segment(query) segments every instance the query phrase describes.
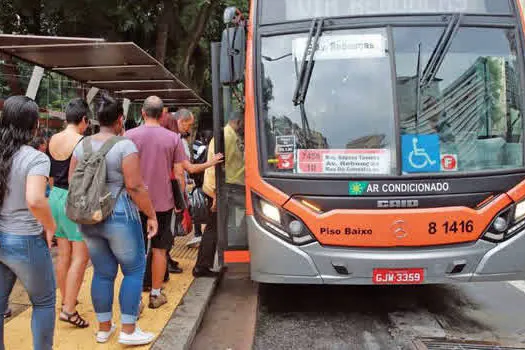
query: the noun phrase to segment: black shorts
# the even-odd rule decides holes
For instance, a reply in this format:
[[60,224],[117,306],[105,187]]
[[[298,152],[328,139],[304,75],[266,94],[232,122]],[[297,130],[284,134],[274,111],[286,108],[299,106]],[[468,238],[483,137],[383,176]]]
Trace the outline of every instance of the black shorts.
[[[151,243],[151,248],[170,250],[172,246],[174,238],[171,229],[171,223],[173,210],[163,212],[156,212],[158,224],[158,231],[157,235],[152,238]],[[146,249],[147,249],[147,234],[148,236],[147,227],[147,216],[142,213],[140,213]]]

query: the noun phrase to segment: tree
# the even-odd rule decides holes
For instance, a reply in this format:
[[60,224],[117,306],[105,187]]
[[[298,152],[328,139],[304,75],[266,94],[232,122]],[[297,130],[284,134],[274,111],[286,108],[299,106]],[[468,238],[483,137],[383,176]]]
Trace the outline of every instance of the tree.
[[248,0],[74,0],[0,0],[0,28],[7,33],[92,37],[103,38],[112,41],[132,41],[154,56],[170,70],[180,76],[191,87],[207,99],[211,98],[210,59],[210,42],[219,40],[223,28],[222,15],[226,6],[236,6],[246,13],[248,9]]

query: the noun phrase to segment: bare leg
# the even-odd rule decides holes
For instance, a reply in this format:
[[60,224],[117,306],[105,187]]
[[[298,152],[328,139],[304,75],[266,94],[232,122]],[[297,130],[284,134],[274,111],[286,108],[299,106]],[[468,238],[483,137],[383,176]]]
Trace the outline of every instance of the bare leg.
[[152,289],[160,289],[162,286],[167,266],[167,261],[166,250],[162,249],[152,248]]
[[65,311],[70,314],[75,312],[78,295],[80,289],[83,281],[84,275],[89,259],[89,255],[87,247],[84,242],[71,242],[72,246],[71,263],[68,271],[65,286],[66,284],[66,293],[63,302]]
[[132,324],[122,324],[122,331],[127,334],[131,334],[135,332],[136,324],[134,323]]
[[62,305],[64,303],[66,296],[66,282],[68,271],[70,267],[71,261],[71,249],[72,251],[71,243],[65,238],[57,238],[58,252],[58,257],[56,265],[56,274],[57,282],[61,295]]
[[[112,322],[113,321],[108,321],[106,322],[100,322],[99,325],[99,331],[105,332],[109,332],[111,330]],[[134,332],[134,328],[132,332],[129,333],[133,333]],[[123,328],[124,330],[124,327]]]

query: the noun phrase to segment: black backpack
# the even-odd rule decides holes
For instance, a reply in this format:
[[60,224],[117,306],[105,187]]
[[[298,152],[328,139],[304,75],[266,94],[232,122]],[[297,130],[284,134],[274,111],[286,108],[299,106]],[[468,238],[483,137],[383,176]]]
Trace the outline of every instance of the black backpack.
[[205,195],[201,187],[194,188],[189,197],[190,205],[190,214],[192,218],[194,224],[208,224],[211,216],[210,209],[209,197]]

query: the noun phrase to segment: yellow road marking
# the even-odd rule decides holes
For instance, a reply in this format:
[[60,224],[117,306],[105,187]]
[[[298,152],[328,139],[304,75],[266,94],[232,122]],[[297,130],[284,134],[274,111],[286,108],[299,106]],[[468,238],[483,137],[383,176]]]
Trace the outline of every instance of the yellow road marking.
[[[90,322],[90,326],[85,329],[79,329],[58,320],[58,315],[60,307],[60,298],[57,298],[57,317],[54,341],[54,349],[62,350],[85,349],[122,349],[117,341],[120,329],[119,318],[120,313],[118,299],[118,293],[122,278],[120,271],[115,284],[114,309],[114,320],[118,327],[117,331],[109,342],[105,344],[96,344],[95,335],[97,325],[90,295],[91,282],[93,273],[91,266],[86,272],[80,293],[78,310],[80,314]],[[166,283],[164,291],[168,297],[168,303],[157,310],[152,310],[147,307],[149,293],[143,293],[143,301],[146,306],[138,323],[144,331],[153,332],[158,336],[169,320],[173,312],[180,302],[183,296],[193,281],[191,271],[194,265],[194,259],[178,259],[185,273],[177,275],[170,275],[170,281]],[[5,325],[5,344],[7,350],[32,349],[32,340],[30,322],[32,309],[29,308]],[[149,349],[151,346],[141,346],[133,349]]]

